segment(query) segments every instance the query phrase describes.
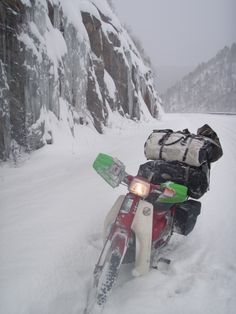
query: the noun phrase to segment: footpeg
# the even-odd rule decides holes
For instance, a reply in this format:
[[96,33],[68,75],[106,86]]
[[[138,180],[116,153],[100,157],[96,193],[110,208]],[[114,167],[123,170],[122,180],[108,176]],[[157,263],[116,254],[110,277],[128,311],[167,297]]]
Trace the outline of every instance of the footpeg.
[[159,265],[164,264],[167,266],[169,266],[171,262],[171,260],[163,257],[160,257],[156,262],[154,266],[153,264],[151,268],[156,269],[156,270],[159,269]]
[[168,266],[171,262],[171,260],[166,258],[165,258],[162,257],[158,259],[158,264],[159,262],[166,263]]

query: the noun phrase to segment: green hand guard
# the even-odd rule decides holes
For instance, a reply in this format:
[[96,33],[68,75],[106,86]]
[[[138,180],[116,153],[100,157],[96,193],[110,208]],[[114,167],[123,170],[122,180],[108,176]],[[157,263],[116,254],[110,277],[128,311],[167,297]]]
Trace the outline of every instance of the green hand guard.
[[125,167],[123,163],[117,159],[105,154],[101,153],[100,153],[95,160],[93,164],[93,167],[98,174],[110,185],[114,188],[118,186],[121,183],[125,176]]
[[163,203],[181,203],[186,200],[187,196],[187,192],[188,188],[186,186],[174,183],[170,181],[166,182],[161,184],[161,188],[168,188],[174,191],[175,192],[174,196],[170,196],[170,197],[163,195],[162,194],[159,198],[159,201]]

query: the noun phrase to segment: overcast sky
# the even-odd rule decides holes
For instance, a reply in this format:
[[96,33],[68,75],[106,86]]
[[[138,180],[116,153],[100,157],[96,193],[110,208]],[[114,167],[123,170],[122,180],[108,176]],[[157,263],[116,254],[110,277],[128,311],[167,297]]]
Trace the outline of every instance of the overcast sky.
[[122,23],[126,23],[132,28],[133,32],[141,41],[154,66],[195,66],[202,62],[207,61],[226,45],[230,45],[236,41],[236,0],[113,0],[117,15]]

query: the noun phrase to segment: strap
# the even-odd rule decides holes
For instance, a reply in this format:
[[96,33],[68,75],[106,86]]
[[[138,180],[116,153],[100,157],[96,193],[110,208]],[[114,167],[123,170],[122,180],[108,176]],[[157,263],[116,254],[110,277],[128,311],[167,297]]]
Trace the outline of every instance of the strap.
[[177,140],[173,142],[167,144],[163,144],[163,146],[170,146],[175,144],[183,140],[185,141],[185,139],[186,138],[182,137]]
[[189,176],[190,170],[190,166],[185,165],[187,166],[183,167],[185,168],[185,175],[184,180],[185,178],[185,184],[189,182]]
[[190,139],[187,147],[184,154],[183,159],[183,161],[184,163],[187,157],[187,154],[189,150],[190,145],[193,139],[194,138],[190,136],[188,136],[185,140],[186,143],[189,137],[190,137]]
[[[167,132],[159,141],[158,144],[162,146],[170,146],[175,144],[183,140],[183,141],[187,140],[185,138],[185,136],[183,136],[176,140],[170,143],[166,144],[166,142],[170,136],[171,134],[176,133],[178,132],[169,131],[171,132]],[[182,134],[181,132],[180,134]]]
[[158,142],[159,145],[161,146],[159,154],[159,159],[162,159],[162,155],[164,146],[166,145],[165,143],[173,132],[172,130],[167,130],[167,133],[163,135],[163,136]]

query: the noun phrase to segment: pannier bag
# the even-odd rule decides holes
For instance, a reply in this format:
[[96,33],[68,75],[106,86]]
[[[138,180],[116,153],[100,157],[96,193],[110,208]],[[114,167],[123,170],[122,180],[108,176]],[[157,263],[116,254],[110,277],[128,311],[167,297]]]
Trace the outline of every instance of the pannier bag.
[[[180,131],[175,132],[169,129],[162,130],[154,130],[148,138],[144,146],[144,151],[145,155],[148,160],[157,160],[159,159],[167,161],[177,161],[186,163],[188,165],[197,167],[201,166],[205,162],[212,162],[216,160],[221,157],[220,153],[218,157],[213,156],[214,148],[219,144],[212,139],[201,134],[201,128],[198,135],[191,134],[187,129]],[[206,129],[204,133],[207,133]],[[222,152],[221,146],[220,148],[221,152]],[[213,132],[213,130],[208,126]]]
[[184,235],[188,235],[193,229],[196,223],[197,217],[200,213],[201,209],[201,203],[197,201],[193,200],[188,200],[184,202],[176,205],[176,211],[175,218],[174,231],[177,233]]
[[159,184],[168,181],[172,181],[179,184],[182,184],[188,187],[188,195],[193,198],[198,199],[209,189],[210,171],[209,167],[207,162],[203,163],[200,167],[189,166],[183,163],[176,161],[169,161],[158,160],[154,161],[149,161],[144,164],[140,165],[139,170],[137,174],[147,179],[154,184]]

